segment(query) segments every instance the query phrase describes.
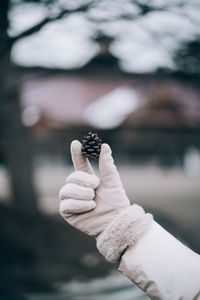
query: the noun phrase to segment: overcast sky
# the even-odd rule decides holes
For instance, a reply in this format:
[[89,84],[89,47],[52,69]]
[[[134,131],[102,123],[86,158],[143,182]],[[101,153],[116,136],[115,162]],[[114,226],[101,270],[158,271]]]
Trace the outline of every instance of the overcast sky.
[[[167,67],[174,68],[173,62],[170,55],[179,47],[182,42],[190,40],[196,35],[200,33],[200,4],[197,10],[198,2],[190,0],[186,8],[179,10],[173,8],[173,11],[153,12],[135,21],[122,19],[119,17],[121,13],[121,5],[111,6],[112,1],[102,1],[101,7],[91,10],[90,17],[95,19],[102,17],[106,19],[105,22],[96,23],[87,18],[81,13],[77,13],[58,21],[53,22],[46,25],[38,32],[15,43],[12,50],[12,58],[15,63],[25,66],[35,66],[54,67],[64,69],[79,68],[89,61],[92,57],[98,53],[98,45],[90,39],[97,30],[101,30],[105,33],[115,37],[115,41],[111,45],[111,52],[120,59],[120,67],[127,72],[136,72],[138,73],[155,71],[158,67]],[[8,33],[13,36],[32,26],[41,20],[49,13],[44,5],[31,3],[27,3],[14,6],[10,12],[9,16],[11,25]],[[137,15],[137,9],[128,1],[123,1],[123,13],[129,12]],[[157,5],[164,4],[177,3],[181,1],[176,1],[155,0]],[[107,2],[107,9],[102,4]],[[187,14],[191,18],[186,18]],[[113,17],[117,17],[116,21]],[[117,1],[118,4],[122,2]]]

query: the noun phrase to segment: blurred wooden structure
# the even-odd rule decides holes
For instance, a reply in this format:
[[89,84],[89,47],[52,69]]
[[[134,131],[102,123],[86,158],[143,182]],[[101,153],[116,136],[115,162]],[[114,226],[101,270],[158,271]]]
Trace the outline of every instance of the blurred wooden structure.
[[[128,157],[129,160],[137,160],[158,155],[173,156],[173,153],[181,157],[189,146],[194,146],[200,149],[200,95],[198,90],[191,85],[180,81],[168,78],[164,78],[160,79],[153,75],[139,78],[121,73],[117,74],[108,69],[106,73],[90,73],[80,72],[76,74],[56,74],[30,77],[24,84],[22,91],[21,102],[24,109],[35,105],[41,113],[37,123],[32,128],[34,133],[36,145],[49,150],[55,148],[59,151],[69,151],[65,145],[66,140],[69,144],[72,139],[81,137],[86,132],[92,128],[83,117],[85,111],[89,105],[103,96],[120,87],[127,86],[135,91],[139,95],[140,103],[137,110],[127,116],[127,117],[118,127],[110,129],[96,129],[102,137],[114,147],[114,152],[122,157]],[[46,141],[48,146],[44,147]]]

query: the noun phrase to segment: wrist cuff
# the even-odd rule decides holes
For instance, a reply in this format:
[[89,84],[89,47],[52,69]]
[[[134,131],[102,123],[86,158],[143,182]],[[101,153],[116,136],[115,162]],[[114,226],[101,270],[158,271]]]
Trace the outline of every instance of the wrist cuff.
[[146,214],[141,206],[135,204],[122,210],[97,238],[96,237],[97,243],[97,247],[100,253],[110,262],[115,263],[122,253],[128,246],[133,245],[139,240],[150,227],[153,219],[152,215],[148,213]]

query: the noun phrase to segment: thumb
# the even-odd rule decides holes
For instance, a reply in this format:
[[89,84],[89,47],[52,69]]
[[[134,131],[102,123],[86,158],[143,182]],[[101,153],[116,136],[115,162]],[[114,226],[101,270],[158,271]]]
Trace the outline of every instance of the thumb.
[[111,187],[121,187],[122,185],[120,177],[116,167],[112,156],[112,152],[110,146],[107,144],[103,144],[101,148],[101,151],[99,159],[99,167],[101,182],[103,182],[106,186]]
[[81,151],[82,145],[78,140],[73,140],[71,144],[71,155],[73,163],[75,170],[82,171],[92,174],[94,174],[94,172],[90,163],[88,159],[82,155]]

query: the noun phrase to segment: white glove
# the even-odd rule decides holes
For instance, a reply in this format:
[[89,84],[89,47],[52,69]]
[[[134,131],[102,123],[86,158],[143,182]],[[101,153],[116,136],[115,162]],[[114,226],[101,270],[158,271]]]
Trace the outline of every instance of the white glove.
[[88,159],[82,156],[81,151],[82,144],[76,140],[71,143],[71,148],[72,160],[76,171],[67,177],[66,183],[59,192],[60,201],[60,213],[68,223],[85,233],[92,236],[96,236],[97,240],[97,246],[100,252],[111,262],[115,262],[123,251],[130,245],[134,244],[149,227],[152,220],[152,216],[145,213],[141,206],[135,205],[131,206],[121,182],[119,174],[114,163],[109,145],[105,144],[102,145],[99,160],[99,167],[100,179],[96,176],[92,167]]

